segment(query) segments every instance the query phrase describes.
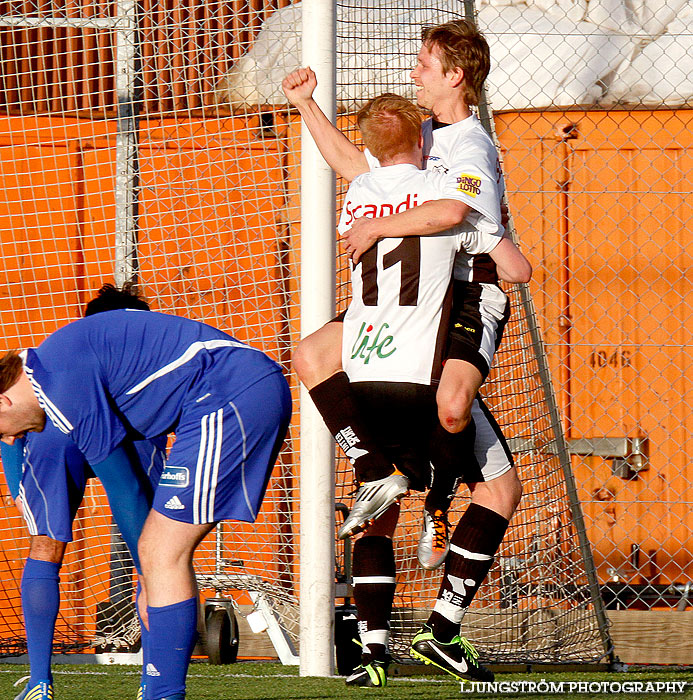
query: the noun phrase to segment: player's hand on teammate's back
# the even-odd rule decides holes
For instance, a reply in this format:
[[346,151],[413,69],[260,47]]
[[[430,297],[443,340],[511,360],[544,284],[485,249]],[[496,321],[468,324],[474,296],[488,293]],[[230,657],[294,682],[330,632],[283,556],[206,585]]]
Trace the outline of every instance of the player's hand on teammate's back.
[[510,220],[510,216],[508,207],[503,201],[501,204],[501,222],[504,228],[507,229]]
[[342,244],[344,249],[351,259],[354,265],[358,264],[361,257],[366,251],[376,244],[380,237],[377,232],[377,219],[373,219],[366,217],[361,217],[354,220],[352,227],[342,234]]
[[282,88],[285,95],[292,104],[297,105],[302,101],[311,98],[317,85],[317,79],[313,70],[309,67],[300,68],[287,75],[282,82]]

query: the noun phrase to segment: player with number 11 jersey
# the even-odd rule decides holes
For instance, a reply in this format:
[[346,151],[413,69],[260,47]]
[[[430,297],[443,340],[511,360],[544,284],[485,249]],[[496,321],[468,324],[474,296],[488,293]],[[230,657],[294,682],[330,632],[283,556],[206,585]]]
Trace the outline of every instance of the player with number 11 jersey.
[[[450,279],[455,257],[462,248],[468,257],[491,252],[499,242],[502,232],[480,232],[474,228],[461,226],[444,235],[382,239],[362,256],[358,264],[352,267],[352,301],[345,315],[342,354],[343,366],[351,381],[413,382],[427,385],[439,378],[447,336],[451,300]],[[339,224],[340,233],[349,229],[356,218],[363,216],[374,218],[400,212],[428,201],[443,197],[447,176],[443,173],[421,170],[412,164],[398,164],[385,167],[378,167],[355,178],[347,192]]]

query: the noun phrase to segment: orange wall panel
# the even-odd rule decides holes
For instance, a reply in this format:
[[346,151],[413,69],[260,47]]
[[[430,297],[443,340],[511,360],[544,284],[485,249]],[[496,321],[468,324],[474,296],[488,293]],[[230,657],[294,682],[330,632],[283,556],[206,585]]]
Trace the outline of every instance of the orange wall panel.
[[[634,572],[628,563],[631,545],[639,545],[642,552],[655,551],[662,582],[688,580],[692,571],[690,535],[693,519],[689,511],[675,505],[692,501],[693,468],[684,456],[689,453],[691,428],[690,333],[688,302],[692,283],[690,235],[691,112],[664,110],[657,112],[589,112],[496,115],[496,124],[503,149],[510,204],[521,244],[536,268],[531,289],[547,349],[559,406],[565,409],[567,435],[572,438],[595,438],[607,436],[646,436],[649,441],[649,469],[628,480],[611,474],[611,461],[593,457],[572,457],[601,579],[607,579],[607,568],[622,568],[639,583],[647,575],[648,565]],[[564,123],[576,123],[576,138],[562,141],[556,135]],[[568,328],[561,324],[567,314]]]
[[0,147],[0,253],[4,259],[0,276],[0,295],[5,301],[0,310],[5,341],[10,346],[22,345],[28,338],[42,337],[73,317],[78,303],[76,274],[77,250],[75,237],[76,221],[72,180],[64,175],[75,170],[75,153],[62,146],[18,146]]

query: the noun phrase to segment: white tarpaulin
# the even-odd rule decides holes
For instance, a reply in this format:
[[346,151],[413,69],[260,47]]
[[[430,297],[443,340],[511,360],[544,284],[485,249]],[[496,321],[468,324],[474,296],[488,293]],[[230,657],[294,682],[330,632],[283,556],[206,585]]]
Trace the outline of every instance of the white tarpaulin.
[[[477,20],[491,47],[492,69],[487,84],[491,106],[495,111],[602,104],[684,105],[693,103],[693,0],[540,0],[525,2],[495,0],[481,4]],[[420,26],[440,22],[460,15],[460,0],[423,0],[414,11],[394,2],[356,2],[338,4],[338,53],[337,98],[339,107],[348,109],[388,88],[413,98],[409,74],[418,51]],[[278,105],[286,103],[280,87],[283,77],[300,65],[301,3],[278,10],[266,21],[250,51],[239,59],[218,92],[220,100],[237,105]],[[339,26],[349,27],[349,38],[340,38]]]
[[621,66],[610,85],[607,96],[608,102],[651,106],[668,105],[675,106],[693,103],[693,5],[689,3],[679,3],[685,5],[679,16],[672,20],[661,35],[643,45],[632,58]]
[[619,66],[630,50],[631,42],[628,36],[619,35],[584,21],[578,22],[543,11],[534,7],[506,6],[499,12],[497,7],[483,6],[479,14],[478,22],[490,45],[492,60],[492,70],[487,82],[488,96],[493,110],[573,106],[577,104],[594,104],[604,93],[603,79]]

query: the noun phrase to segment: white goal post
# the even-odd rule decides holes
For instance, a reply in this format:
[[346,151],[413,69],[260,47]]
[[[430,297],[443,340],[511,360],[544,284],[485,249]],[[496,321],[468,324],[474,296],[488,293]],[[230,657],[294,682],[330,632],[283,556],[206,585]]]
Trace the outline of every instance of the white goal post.
[[[334,497],[335,491],[334,442],[303,386],[300,395],[301,444],[300,547],[300,674],[312,676],[326,676],[334,674],[333,630],[334,620],[335,544],[334,540],[335,524]],[[335,315],[335,176],[318,151],[304,125],[301,134],[301,337],[311,334]],[[304,0],[302,6],[302,62],[315,70],[318,80],[315,99],[333,122],[335,118],[335,3],[322,0]]]

